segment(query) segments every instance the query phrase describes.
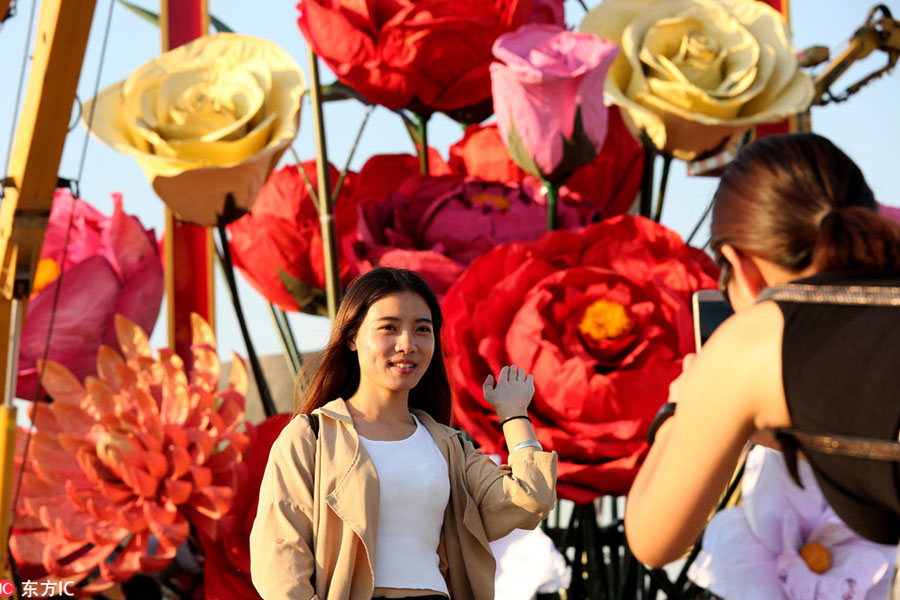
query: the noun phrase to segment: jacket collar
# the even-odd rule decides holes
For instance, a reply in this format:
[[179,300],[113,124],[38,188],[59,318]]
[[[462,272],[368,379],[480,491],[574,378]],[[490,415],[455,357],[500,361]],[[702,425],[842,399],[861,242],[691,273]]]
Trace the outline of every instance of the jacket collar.
[[[446,439],[457,435],[458,431],[450,427],[445,426],[437,422],[425,411],[418,409],[412,409],[412,413],[420,420],[435,440]],[[317,410],[322,414],[333,419],[352,425],[353,421],[348,409],[345,400],[338,398],[329,402]]]

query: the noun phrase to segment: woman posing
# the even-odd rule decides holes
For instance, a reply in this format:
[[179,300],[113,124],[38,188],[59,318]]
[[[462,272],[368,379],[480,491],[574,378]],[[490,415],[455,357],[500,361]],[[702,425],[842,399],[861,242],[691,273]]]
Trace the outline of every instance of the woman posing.
[[[716,331],[695,360],[686,360],[684,373],[670,388],[670,400],[678,406],[673,416],[657,428],[654,443],[628,497],[625,526],[630,546],[641,561],[658,567],[679,557],[697,538],[733,472],[748,438],[785,427],[814,434],[862,437],[897,442],[900,427],[899,372],[900,341],[900,228],[877,214],[878,206],[858,167],[828,140],[812,133],[765,137],[744,148],[723,175],[714,197],[711,246],[722,268],[721,286],[737,312]],[[900,537],[900,493],[897,462],[825,454],[796,435],[782,438],[789,468],[798,442],[830,504],[852,529],[878,543],[896,543]]]
[[273,445],[260,491],[259,507],[250,538],[252,581],[264,599],[368,600],[374,598],[492,599],[495,564],[488,543],[518,528],[533,529],[550,512],[555,500],[556,454],[542,451],[526,413],[534,391],[532,376],[513,366],[502,368],[496,382],[490,374],[484,384],[485,399],[497,410],[510,453],[509,466],[498,467],[450,428],[451,394],[439,342],[442,318],[438,300],[424,282],[411,271],[378,267],[354,280],[343,297],[324,356],[298,403],[298,412]]

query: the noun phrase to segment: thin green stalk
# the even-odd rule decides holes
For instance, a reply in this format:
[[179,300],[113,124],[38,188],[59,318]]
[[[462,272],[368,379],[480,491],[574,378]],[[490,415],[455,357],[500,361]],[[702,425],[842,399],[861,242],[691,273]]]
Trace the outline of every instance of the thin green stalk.
[[644,217],[651,218],[652,210],[652,201],[655,160],[657,153],[650,140],[645,138],[643,141],[644,153],[644,159],[640,198],[639,214]]
[[224,224],[218,224],[216,228],[220,239],[221,251],[216,253],[225,277],[229,293],[247,351],[249,360],[265,415],[269,417],[278,413],[273,400],[259,360],[254,349],[239,298],[230,251]]
[[296,349],[296,345],[291,331],[285,328],[284,314],[282,310],[271,302],[268,302],[270,313],[277,329],[282,346],[284,357],[292,377],[296,377],[297,372],[299,368],[299,354]]
[[667,188],[670,167],[673,159],[671,155],[665,154],[663,157],[663,167],[659,189],[658,188],[657,202],[654,219],[657,223],[661,222],[664,199]]
[[336,230],[330,199],[330,188],[327,153],[322,109],[321,90],[317,57],[310,46],[308,46],[308,57],[310,80],[310,95],[313,112],[313,123],[316,147],[316,154],[318,205],[324,253],[327,309],[329,317],[333,322],[337,311],[338,297],[341,291],[338,269],[338,254]]
[[359,128],[351,147],[346,161],[331,196],[331,202],[332,206],[336,204],[337,200],[350,167],[351,162],[357,149],[363,132],[366,126],[371,114],[374,109],[374,105],[367,107],[363,120]]
[[706,208],[698,221],[692,230],[690,234],[686,240],[686,244],[690,245],[693,239],[698,232],[700,228],[710,213],[712,209],[713,205],[713,201],[711,199]]
[[318,194],[298,154],[295,149],[291,146],[290,151],[300,174],[304,181],[307,192],[316,204],[317,202]]
[[420,161],[420,172],[423,174],[429,174],[429,168],[428,146],[427,129],[427,124],[430,117],[427,115],[417,114],[418,126],[418,130],[420,139],[420,143],[418,150]]
[[542,187],[546,195],[547,203],[547,230],[552,231],[558,229],[558,200],[560,184],[551,182],[544,180],[542,183]]

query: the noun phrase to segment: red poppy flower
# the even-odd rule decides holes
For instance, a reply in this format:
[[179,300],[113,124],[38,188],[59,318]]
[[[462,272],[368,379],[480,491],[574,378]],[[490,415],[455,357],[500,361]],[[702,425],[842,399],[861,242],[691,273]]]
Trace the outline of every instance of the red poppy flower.
[[[609,112],[609,128],[603,147],[593,161],[575,171],[567,180],[562,190],[581,194],[593,199],[602,217],[610,217],[626,212],[634,202],[640,187],[643,168],[643,147],[631,136],[623,122],[617,107],[610,107]],[[521,169],[511,158],[501,138],[496,123],[484,126],[472,125],[467,128],[463,138],[449,149],[449,165],[453,172],[473,176],[492,181],[519,182],[536,180]]]
[[[427,2],[408,0],[372,0],[362,3],[349,0],[301,0],[298,4],[300,28],[307,41],[342,81],[373,102],[395,109],[409,108],[417,112],[451,111],[478,106],[480,112],[468,122],[477,122],[491,114],[491,86],[488,68],[493,59],[491,48],[498,35],[515,29],[533,19],[531,0],[434,0]],[[542,6],[535,17],[545,21],[548,17]]]
[[497,373],[503,365],[516,364],[534,375],[536,391],[530,412],[541,444],[559,453],[558,492],[561,497],[584,503],[601,494],[623,494],[628,490],[647,449],[645,435],[651,419],[666,398],[669,384],[681,371],[681,357],[692,349],[691,295],[695,290],[716,287],[716,267],[703,252],[687,247],[675,232],[642,217],[621,216],[574,231],[549,232],[534,242],[504,244],[474,261],[447,294],[443,302],[448,370],[455,385],[455,421],[471,434],[488,454],[505,452],[496,413],[484,402],[481,385],[488,373]]
[[217,540],[204,535],[199,535],[205,554],[204,571],[204,582],[206,597],[222,600],[235,599],[247,600],[260,598],[250,579],[249,535],[256,516],[260,486],[272,444],[290,420],[290,415],[282,414],[268,418],[257,427],[247,423],[247,432],[250,442],[244,461],[236,465],[237,486],[230,512],[216,522]]
[[[316,311],[320,292],[325,288],[324,255],[318,210],[297,167],[289,165],[273,173],[264,185],[250,213],[227,226],[231,235],[230,244],[234,263],[247,279],[265,298],[286,310],[299,310]],[[338,237],[355,231],[356,211],[353,193],[354,174],[348,172],[334,209]],[[314,189],[317,185],[315,161],[306,161],[302,165]],[[352,279],[348,264],[341,261],[339,273],[346,284]],[[338,178],[337,170],[330,166],[330,182],[335,185]]]

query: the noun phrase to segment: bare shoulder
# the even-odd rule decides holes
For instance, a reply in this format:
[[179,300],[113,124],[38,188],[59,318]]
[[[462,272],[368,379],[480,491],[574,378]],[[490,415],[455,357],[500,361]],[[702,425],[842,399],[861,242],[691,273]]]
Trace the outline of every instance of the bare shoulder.
[[753,420],[756,429],[782,425],[786,412],[781,372],[781,347],[784,324],[783,315],[775,302],[763,302],[737,314],[725,321],[710,338],[691,371],[697,387],[718,390],[722,396],[727,397],[732,410],[745,410],[744,414]]

